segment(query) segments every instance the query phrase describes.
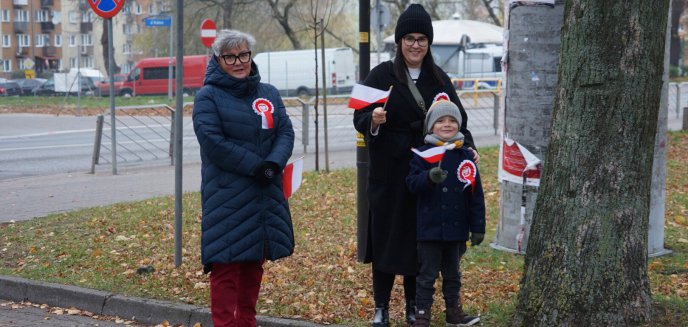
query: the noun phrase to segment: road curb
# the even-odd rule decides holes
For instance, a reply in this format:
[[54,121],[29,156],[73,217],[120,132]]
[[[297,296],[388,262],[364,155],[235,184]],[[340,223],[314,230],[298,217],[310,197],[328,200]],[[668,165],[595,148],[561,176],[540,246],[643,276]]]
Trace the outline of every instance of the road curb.
[[[137,297],[129,297],[113,293],[74,286],[31,280],[13,276],[0,276],[0,298],[17,302],[26,301],[33,303],[65,308],[74,308],[91,312],[98,315],[116,316],[125,319],[130,319],[143,324],[157,325],[167,320],[170,325],[177,325],[192,326],[198,322],[205,326],[212,326],[209,308],[205,307]],[[261,316],[257,316],[257,325],[264,327],[280,327],[284,326],[299,327],[317,327],[322,325],[304,321],[289,319]]]

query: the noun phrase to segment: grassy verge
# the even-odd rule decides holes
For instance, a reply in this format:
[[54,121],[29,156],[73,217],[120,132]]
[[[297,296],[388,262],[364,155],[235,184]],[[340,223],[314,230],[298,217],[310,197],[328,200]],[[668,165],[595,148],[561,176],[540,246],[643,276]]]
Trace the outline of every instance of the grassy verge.
[[[110,108],[110,101],[109,97],[90,96],[83,96],[79,99],[75,96],[71,95],[67,97],[63,96],[18,96],[2,97],[2,104],[0,104],[0,113],[27,113],[85,115],[97,115]],[[136,106],[156,104],[165,104],[175,107],[175,99],[170,100],[165,96],[148,96],[126,97],[117,96],[115,99],[115,106],[119,107],[124,106]],[[327,104],[339,105],[347,103],[348,98],[344,97],[331,97],[327,99]],[[294,98],[283,99],[286,106],[301,106],[301,102]],[[187,103],[195,101],[193,96],[184,97],[183,103]],[[300,100],[308,102],[313,100],[304,98]]]
[[[75,285],[126,294],[203,305],[208,305],[208,279],[202,272],[199,255],[200,198],[198,193],[184,194],[184,264],[179,268],[174,268],[174,204],[171,196],[70,212],[24,222],[0,225],[0,274],[15,275],[27,278]],[[348,169],[325,174],[307,173],[301,189],[292,197],[291,205],[297,242],[296,254],[286,259],[267,263],[259,304],[259,313],[263,315],[304,319],[320,323],[336,323],[357,326],[368,326],[373,307],[370,280],[370,266],[358,263],[356,259],[356,170]],[[649,271],[656,310],[650,326],[688,326],[688,176],[684,173],[688,162],[688,133],[670,133],[668,157],[665,245],[674,254],[650,260]],[[484,326],[507,326],[513,309],[523,262],[522,256],[497,251],[487,246],[471,247],[462,262],[463,280],[462,296],[468,312],[482,314]],[[498,148],[482,149],[481,172],[483,176],[488,212],[488,240],[493,239],[499,213],[499,184],[496,177]],[[402,287],[397,279],[391,304],[392,318],[396,324],[402,324],[403,306]],[[155,272],[141,274],[136,271],[142,266],[154,266]],[[441,299],[438,292],[433,313],[441,312]],[[435,322],[440,324],[441,314],[435,314]]]
[[[110,101],[108,97],[89,96],[83,96],[79,99],[75,96],[42,96],[2,97],[2,103],[0,106],[0,113],[28,113],[84,115],[95,115],[100,114],[105,110],[109,109],[110,105]],[[175,99],[168,100],[166,96],[153,96],[121,97],[119,96],[115,98],[115,106],[136,106],[154,104],[167,104],[175,107]],[[183,102],[193,102],[194,97],[185,97]]]

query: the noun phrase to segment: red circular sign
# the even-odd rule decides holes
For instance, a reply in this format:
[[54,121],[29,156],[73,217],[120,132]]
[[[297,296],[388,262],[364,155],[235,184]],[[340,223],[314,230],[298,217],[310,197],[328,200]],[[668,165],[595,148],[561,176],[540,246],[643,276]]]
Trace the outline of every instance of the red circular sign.
[[111,18],[117,14],[123,6],[126,0],[87,0],[87,1],[95,13],[99,16],[103,18]]
[[217,34],[217,30],[214,21],[209,19],[205,19],[201,25],[201,40],[203,44],[207,47],[211,47],[215,39]]

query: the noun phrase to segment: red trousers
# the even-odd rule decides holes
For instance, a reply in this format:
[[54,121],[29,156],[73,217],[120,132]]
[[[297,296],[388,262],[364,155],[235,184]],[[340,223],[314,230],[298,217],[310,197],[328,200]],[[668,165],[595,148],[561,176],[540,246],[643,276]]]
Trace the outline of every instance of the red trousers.
[[256,326],[256,304],[260,288],[263,272],[263,261],[259,262],[246,262],[225,264],[221,263],[213,263],[210,275],[210,302],[211,316],[215,327],[233,327]]

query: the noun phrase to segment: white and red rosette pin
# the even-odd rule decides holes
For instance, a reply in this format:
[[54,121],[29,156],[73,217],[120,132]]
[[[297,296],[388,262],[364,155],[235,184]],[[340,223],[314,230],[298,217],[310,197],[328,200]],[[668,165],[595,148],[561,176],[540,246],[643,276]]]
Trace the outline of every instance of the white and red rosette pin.
[[473,162],[469,160],[463,160],[457,169],[457,173],[459,181],[466,183],[464,189],[470,185],[471,187],[471,192],[473,191],[473,187],[475,184],[475,179],[477,172],[477,168]]
[[270,129],[274,128],[274,118],[273,120],[274,107],[272,103],[268,99],[262,98],[257,98],[252,104],[253,111],[257,114],[262,117],[262,129]]
[[448,94],[444,92],[440,92],[434,97],[433,102],[433,103],[439,101],[443,100],[450,101],[449,95]]

